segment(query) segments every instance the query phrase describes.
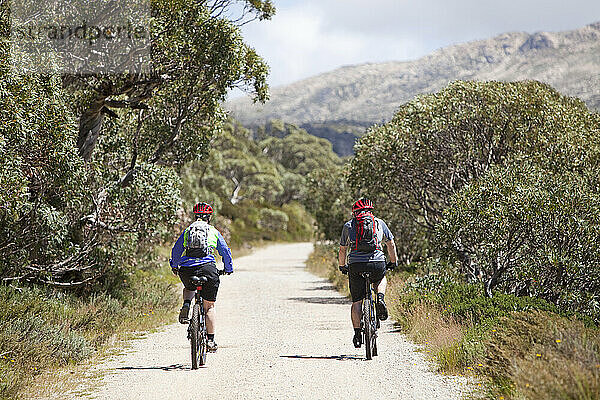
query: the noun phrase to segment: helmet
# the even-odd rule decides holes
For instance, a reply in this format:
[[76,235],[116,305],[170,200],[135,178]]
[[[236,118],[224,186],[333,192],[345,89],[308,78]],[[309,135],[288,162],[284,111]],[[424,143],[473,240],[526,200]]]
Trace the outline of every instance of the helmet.
[[352,212],[356,212],[364,210],[370,210],[374,209],[374,207],[371,201],[371,200],[365,198],[361,198],[354,203],[352,207]]
[[193,209],[194,214],[211,214],[213,213],[213,209],[210,204],[204,202],[200,202],[195,205]]

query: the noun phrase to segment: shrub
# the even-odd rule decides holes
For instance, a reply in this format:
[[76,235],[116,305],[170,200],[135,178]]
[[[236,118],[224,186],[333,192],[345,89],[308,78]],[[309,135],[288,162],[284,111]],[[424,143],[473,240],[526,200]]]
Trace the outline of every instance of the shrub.
[[262,208],[259,213],[259,219],[257,222],[259,227],[268,231],[273,232],[279,232],[287,230],[287,224],[289,220],[288,216],[285,212],[268,208]]
[[600,196],[591,189],[584,178],[578,173],[553,174],[539,168],[521,163],[507,168],[496,168],[487,176],[470,184],[454,197],[451,205],[444,213],[444,220],[440,225],[438,232],[443,248],[453,249],[453,254],[460,262],[460,271],[471,280],[483,283],[489,296],[496,287],[507,293],[539,297],[557,305],[561,310],[583,314],[600,322],[600,214]]

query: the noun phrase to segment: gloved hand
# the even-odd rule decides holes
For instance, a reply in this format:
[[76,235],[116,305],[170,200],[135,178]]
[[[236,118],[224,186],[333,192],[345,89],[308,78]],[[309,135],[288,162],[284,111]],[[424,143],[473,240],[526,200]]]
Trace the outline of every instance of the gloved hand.
[[343,273],[341,274],[347,275],[349,270],[347,265],[342,265],[344,266],[339,266],[340,273],[341,272]]
[[180,268],[176,267],[171,267],[172,273],[176,276],[178,276],[178,269]]
[[393,271],[397,266],[397,262],[388,262],[386,265],[386,269],[390,271]]

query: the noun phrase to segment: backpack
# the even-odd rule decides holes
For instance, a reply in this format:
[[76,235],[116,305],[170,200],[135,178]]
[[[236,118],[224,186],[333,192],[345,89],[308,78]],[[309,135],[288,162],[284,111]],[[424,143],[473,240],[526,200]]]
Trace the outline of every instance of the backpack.
[[375,218],[371,212],[366,211],[358,214],[353,218],[352,223],[356,236],[354,250],[362,252],[374,252],[379,248],[376,227],[375,228],[376,223]]
[[184,246],[186,249],[185,255],[189,257],[201,258],[207,256],[210,250],[209,249],[208,240],[210,232],[210,226],[206,221],[198,220],[190,225],[187,230],[187,240],[184,241]]

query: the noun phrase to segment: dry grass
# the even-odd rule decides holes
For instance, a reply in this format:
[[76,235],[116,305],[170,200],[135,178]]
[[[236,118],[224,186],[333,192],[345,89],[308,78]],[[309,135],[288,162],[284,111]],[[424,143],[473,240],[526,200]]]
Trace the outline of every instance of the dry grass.
[[513,384],[501,391],[516,398],[539,399],[572,399],[585,400],[600,399],[600,339],[597,329],[588,328],[580,321],[545,312],[516,312],[509,318],[503,318],[495,334],[490,336],[487,346],[489,350],[485,362],[487,374],[500,382],[509,381]]
[[307,267],[309,271],[316,275],[330,280],[337,290],[346,296],[349,296],[348,277],[342,274],[338,269],[337,246],[317,245],[307,261]]

